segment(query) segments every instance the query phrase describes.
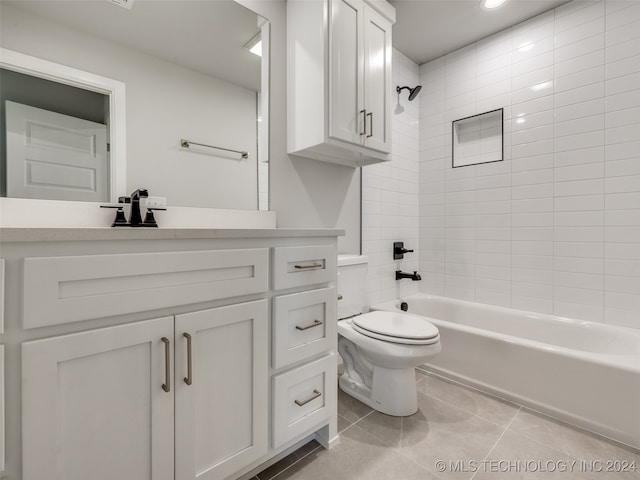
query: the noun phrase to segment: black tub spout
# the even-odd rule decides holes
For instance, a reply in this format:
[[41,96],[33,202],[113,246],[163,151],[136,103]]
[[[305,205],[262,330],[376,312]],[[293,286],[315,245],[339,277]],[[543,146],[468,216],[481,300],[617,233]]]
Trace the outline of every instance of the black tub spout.
[[421,280],[421,276],[416,272],[418,271],[414,271],[413,274],[406,273],[399,270],[397,270],[396,273],[396,280],[399,280],[405,278],[410,279],[413,281],[419,281]]

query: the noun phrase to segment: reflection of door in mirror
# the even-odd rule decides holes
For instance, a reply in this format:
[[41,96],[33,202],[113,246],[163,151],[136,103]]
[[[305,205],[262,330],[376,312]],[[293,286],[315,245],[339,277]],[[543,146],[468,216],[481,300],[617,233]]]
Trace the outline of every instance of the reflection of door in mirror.
[[109,200],[106,125],[13,102],[5,101],[6,124],[7,196],[17,198],[56,199],[100,202]]
[[[65,1],[1,0],[0,5],[0,46],[4,49],[86,74],[117,82],[126,87],[126,118],[116,119],[113,113],[124,112],[125,105],[114,105],[111,90],[87,88],[104,94],[112,104],[107,119],[98,121],[107,125],[110,167],[122,172],[123,176],[109,179],[111,201],[140,187],[148,189],[151,196],[165,197],[168,206],[250,209],[266,208],[268,181],[268,125],[268,23],[265,19],[232,0],[197,2],[136,2],[129,11],[109,2],[73,2]],[[181,149],[181,139],[226,149],[249,152],[245,159],[231,158],[215,149]],[[263,59],[249,51],[248,40],[263,37]],[[0,59],[5,69],[52,80],[35,69],[16,68]],[[72,116],[81,116],[16,99],[10,100]],[[127,145],[116,140],[119,127]],[[60,82],[85,88],[83,81],[67,82]],[[120,163],[126,155],[126,164]]]
[[7,70],[0,69],[1,90],[0,135],[5,148],[0,149],[0,182],[3,195],[16,198],[29,198],[104,202],[110,199],[107,141],[108,100],[105,95]]

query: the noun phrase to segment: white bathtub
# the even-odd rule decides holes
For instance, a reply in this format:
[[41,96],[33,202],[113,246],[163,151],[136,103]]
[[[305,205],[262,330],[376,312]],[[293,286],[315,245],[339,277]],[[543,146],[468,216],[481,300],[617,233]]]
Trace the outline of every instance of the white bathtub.
[[640,331],[633,329],[479,304],[423,294],[417,294],[399,300],[376,305],[375,310],[399,310],[401,301],[408,302],[408,312],[425,316],[439,328],[443,351],[425,366],[434,372],[523,405],[640,449]]

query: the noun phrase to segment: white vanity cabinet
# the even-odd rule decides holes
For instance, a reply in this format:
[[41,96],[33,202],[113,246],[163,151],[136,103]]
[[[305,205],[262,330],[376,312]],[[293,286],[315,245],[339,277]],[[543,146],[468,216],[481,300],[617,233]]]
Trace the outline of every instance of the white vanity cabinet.
[[174,397],[173,390],[165,391],[161,388],[173,379],[165,377],[165,362],[169,362],[169,371],[173,372],[171,354],[166,358],[162,338],[173,345],[173,317],[157,319],[23,343],[22,348],[22,396],[23,480],[107,480],[118,478],[172,480],[174,467],[173,442]]
[[290,154],[356,167],[388,160],[391,149],[391,100],[395,90],[391,83],[392,25],[395,21],[395,9],[385,1],[349,0],[288,0],[288,38],[289,48],[288,81],[288,150]]
[[175,396],[176,400],[175,430],[176,480],[214,480],[227,478],[265,455],[268,449],[268,300],[252,302],[185,314],[176,316]]
[[267,300],[251,302],[24,343],[22,347],[23,463],[23,480],[73,480],[127,478],[169,480],[175,478],[213,480],[224,479],[267,453],[268,340],[267,329]]
[[[2,336],[6,378],[6,468],[3,478],[10,480],[110,480],[118,477],[133,480],[229,480],[251,475],[314,437],[327,446],[337,440],[335,294],[337,230],[239,231],[176,231],[137,232],[108,229],[74,233],[93,240],[76,240],[71,232],[39,233],[56,241],[28,239],[34,233],[2,228],[2,248],[6,273],[4,310],[7,326]],[[292,324],[282,331],[275,327],[274,308],[283,319],[292,311]],[[289,330],[301,334],[289,344]],[[284,272],[273,263],[284,261]],[[148,235],[142,242],[134,235]],[[279,355],[276,367],[272,355]]]

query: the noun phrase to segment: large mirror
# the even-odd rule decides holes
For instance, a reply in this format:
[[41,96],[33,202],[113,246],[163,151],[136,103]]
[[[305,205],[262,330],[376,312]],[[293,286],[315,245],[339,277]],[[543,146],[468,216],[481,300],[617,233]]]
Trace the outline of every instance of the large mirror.
[[0,98],[1,102],[0,129],[0,196],[106,202],[143,187],[156,202],[177,206],[268,210],[268,21],[233,0],[112,0],[61,1],[1,0],[0,5]]

